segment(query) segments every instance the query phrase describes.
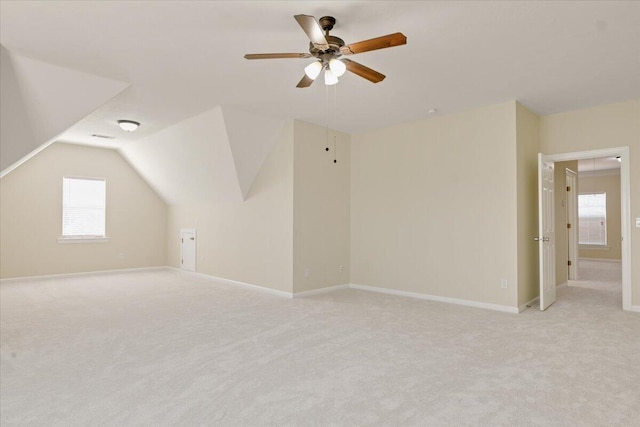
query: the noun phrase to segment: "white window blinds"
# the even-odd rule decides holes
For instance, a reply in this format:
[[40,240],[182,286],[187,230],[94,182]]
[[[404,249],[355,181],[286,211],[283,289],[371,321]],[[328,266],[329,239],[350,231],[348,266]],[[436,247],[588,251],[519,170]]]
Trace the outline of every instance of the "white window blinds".
[[578,199],[579,231],[579,244],[586,245],[607,245],[606,234],[606,193],[595,193],[593,194],[579,194]]
[[63,177],[63,229],[62,233],[63,237],[105,237],[105,231],[106,182],[104,179],[71,178]]

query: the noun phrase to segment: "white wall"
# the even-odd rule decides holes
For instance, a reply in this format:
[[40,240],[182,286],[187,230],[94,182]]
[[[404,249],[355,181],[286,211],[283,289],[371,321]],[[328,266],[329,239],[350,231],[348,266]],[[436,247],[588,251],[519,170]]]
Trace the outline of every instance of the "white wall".
[[[294,259],[294,292],[298,292],[349,283],[350,255],[350,168],[351,164],[350,151],[350,135],[333,131],[328,132],[330,152],[325,151],[327,144],[327,128],[295,120],[294,167]],[[334,135],[337,148],[334,152]],[[342,264],[344,271],[339,271]],[[337,158],[337,164],[332,161]]]
[[[514,101],[460,113],[377,130],[352,136],[351,197],[351,283],[517,307],[518,251],[516,149],[516,107]],[[500,279],[508,280],[508,289],[501,288]]]
[[518,228],[517,247],[518,269],[518,305],[521,306],[529,302],[539,295],[538,268],[538,243],[533,239],[538,233],[538,221],[537,208],[538,204],[537,171],[537,154],[539,150],[539,117],[516,102],[517,152],[516,160],[517,170],[517,216]]
[[631,230],[631,268],[632,290],[632,304],[636,306],[640,305],[640,228],[635,228],[635,218],[640,217],[640,99],[630,101],[591,108],[542,117],[540,130],[541,146],[542,152],[546,154],[556,154],[625,146],[629,146],[630,154]]
[[249,192],[245,201],[213,203],[194,203],[169,206],[167,234],[168,264],[177,268],[180,264],[180,228],[197,228],[197,272],[292,293],[293,284],[293,122],[288,122],[281,131],[273,149],[268,155]]
[[[116,151],[105,149],[54,143],[0,180],[0,277],[6,278],[166,265],[166,205]],[[91,177],[106,178],[106,232],[110,242],[104,243],[60,244],[56,242],[62,231],[62,176]]]

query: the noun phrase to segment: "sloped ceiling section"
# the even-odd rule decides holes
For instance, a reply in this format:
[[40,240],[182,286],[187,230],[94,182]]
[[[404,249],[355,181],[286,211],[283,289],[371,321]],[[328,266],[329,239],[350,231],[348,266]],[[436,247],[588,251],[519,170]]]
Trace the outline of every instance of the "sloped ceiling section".
[[277,138],[285,122],[281,120],[277,120],[251,114],[227,107],[223,107],[222,110],[229,143],[232,153],[239,185],[244,199],[246,198],[253,183],[267,156],[273,148]]
[[245,200],[253,182],[275,142],[284,122],[264,118],[228,108],[217,107],[185,120],[152,135],[121,147],[120,152],[168,204],[173,205],[219,202],[237,202]]
[[3,46],[0,47],[0,177],[5,175],[54,141],[60,134],[122,91],[130,85],[123,82],[65,68],[13,54]]
[[221,108],[218,107],[180,122],[150,136],[126,145],[120,149],[122,154],[168,204],[174,205],[226,201],[242,201],[242,196],[236,175],[232,153],[229,146]]

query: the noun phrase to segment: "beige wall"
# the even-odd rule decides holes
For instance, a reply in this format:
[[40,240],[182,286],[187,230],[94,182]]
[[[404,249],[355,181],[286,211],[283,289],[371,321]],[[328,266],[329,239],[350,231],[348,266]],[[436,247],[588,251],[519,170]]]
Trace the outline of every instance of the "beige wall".
[[537,155],[539,151],[539,117],[516,102],[516,127],[517,200],[518,242],[517,246],[518,278],[518,305],[521,306],[529,302],[539,295],[538,270],[538,244],[533,240],[538,233],[538,222],[537,207],[538,203],[537,190]]
[[584,151],[610,147],[629,146],[630,154],[631,237],[631,261],[632,305],[640,305],[640,228],[635,228],[635,218],[640,217],[640,99],[620,103],[601,106],[542,117],[540,130],[541,146],[542,153],[553,154]]
[[579,176],[579,189],[580,193],[606,192],[607,228],[607,245],[606,249],[600,249],[579,247],[579,258],[612,259],[621,260],[621,212],[620,177],[619,170],[614,170],[605,175],[588,175],[581,173]]
[[[333,131],[328,132],[330,151],[326,153],[327,139],[327,128],[295,120],[294,139],[294,218],[293,222],[294,236],[293,264],[294,268],[294,292],[298,292],[349,283],[350,255],[350,164],[350,135]],[[337,149],[334,153],[334,135]],[[332,162],[337,153],[337,163]],[[344,271],[339,271],[342,265]]]
[[197,272],[288,292],[293,291],[293,122],[288,122],[283,128],[273,149],[267,157],[244,202],[213,203],[173,206],[169,207],[167,235],[168,264],[179,268],[180,252],[180,228],[197,228]]
[[[27,162],[0,180],[0,276],[4,278],[156,266],[166,265],[166,205],[116,151],[67,144],[55,143]],[[58,244],[57,239],[62,233],[62,176],[97,177],[106,178],[107,197],[106,204],[106,231],[109,241],[104,243]]]
[[[516,107],[514,101],[466,112],[390,127],[352,136],[351,195],[351,283],[517,307],[518,249],[516,150]],[[508,280],[508,289],[502,289],[499,282],[503,278]],[[530,171],[522,186],[530,186]]]
[[[556,256],[556,286],[564,285],[568,280],[568,253],[569,249],[567,227],[567,213],[566,168],[578,173],[578,161],[567,161],[565,162],[556,162],[554,166],[554,208]],[[577,228],[577,223],[572,225]],[[574,263],[578,260],[572,260]]]

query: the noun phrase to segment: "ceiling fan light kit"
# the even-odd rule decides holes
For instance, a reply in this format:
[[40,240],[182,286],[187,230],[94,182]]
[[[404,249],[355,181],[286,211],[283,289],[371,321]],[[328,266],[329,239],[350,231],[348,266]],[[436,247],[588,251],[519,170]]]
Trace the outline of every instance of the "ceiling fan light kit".
[[336,22],[335,17],[325,16],[318,21],[312,16],[306,15],[295,15],[294,17],[309,39],[309,53],[281,53],[247,54],[243,57],[247,59],[314,58],[318,59],[304,68],[305,74],[297,85],[298,89],[311,86],[324,68],[324,75],[325,85],[333,85],[338,83],[338,77],[349,71],[374,83],[382,81],[386,76],[370,68],[349,59],[339,59],[344,55],[350,55],[407,44],[407,38],[401,33],[395,33],[380,37],[346,45],[342,39],[329,34]]
[[326,70],[325,68],[325,73],[324,77],[325,85],[330,86],[328,85],[333,85],[338,83],[338,79],[331,69],[327,68]]
[[321,61],[315,61],[307,66],[304,70],[306,75],[313,80],[315,80],[323,69],[323,66]]
[[341,77],[346,71],[346,65],[340,60],[336,58],[334,58],[329,61],[329,67],[331,70],[336,76],[337,77]]

